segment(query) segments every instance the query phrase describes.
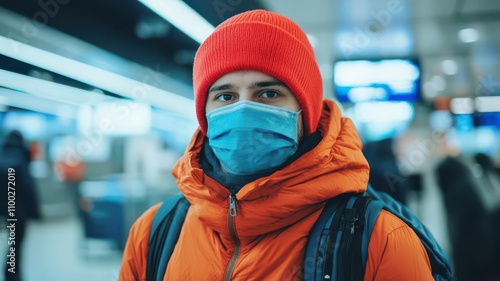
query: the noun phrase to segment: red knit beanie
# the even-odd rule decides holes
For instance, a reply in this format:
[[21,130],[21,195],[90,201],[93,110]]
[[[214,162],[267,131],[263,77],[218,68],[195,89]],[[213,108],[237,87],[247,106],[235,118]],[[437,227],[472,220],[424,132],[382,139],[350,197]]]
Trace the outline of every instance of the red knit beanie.
[[312,134],[316,129],[320,118],[322,103],[322,80],[313,50],[305,34],[300,27],[287,17],[271,12],[260,10],[253,10],[236,15],[221,23],[215,30],[200,46],[195,57],[193,71],[193,81],[195,96],[196,114],[202,131],[205,135],[207,131],[207,123],[205,115],[205,108],[208,91],[214,82],[227,73],[242,70],[253,70],[265,73],[286,84],[294,95],[302,108],[306,134]]

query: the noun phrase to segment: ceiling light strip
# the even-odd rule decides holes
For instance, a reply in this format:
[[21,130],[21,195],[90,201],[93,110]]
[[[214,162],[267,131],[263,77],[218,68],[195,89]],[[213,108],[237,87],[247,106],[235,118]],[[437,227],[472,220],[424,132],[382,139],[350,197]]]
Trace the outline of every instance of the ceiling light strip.
[[21,74],[0,69],[0,86],[32,94],[46,99],[78,106],[85,104],[98,104],[102,102],[114,100],[115,98],[94,92],[84,90],[61,84]]
[[0,35],[0,54],[1,54],[50,71],[85,83],[110,92],[141,102],[149,103],[154,106],[190,118],[194,118],[194,101],[184,97],[132,79],[75,60],[34,47],[23,43]]
[[56,102],[48,100],[25,93],[9,89],[4,88],[0,88],[0,103],[10,106],[24,109],[37,112],[53,115],[65,118],[76,119],[78,111],[78,107],[74,106],[64,103]]
[[200,15],[184,2],[180,0],[138,0],[143,4],[193,39],[201,44],[216,28]]
[[485,96],[481,97],[477,97],[475,100],[476,111],[480,112],[500,112],[500,96]]

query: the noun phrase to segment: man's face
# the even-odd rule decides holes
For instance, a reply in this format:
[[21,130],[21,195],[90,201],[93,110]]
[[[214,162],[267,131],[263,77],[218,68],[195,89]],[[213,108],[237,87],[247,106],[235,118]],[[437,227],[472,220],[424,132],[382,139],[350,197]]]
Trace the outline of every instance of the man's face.
[[[243,100],[261,103],[268,105],[275,106],[291,110],[296,112],[300,110],[300,106],[293,93],[289,90],[285,84],[268,75],[261,72],[249,70],[245,70],[228,73],[220,78],[210,87],[206,103],[205,112],[208,113],[214,110]],[[303,135],[303,120],[301,112],[298,118],[298,139],[300,140]]]

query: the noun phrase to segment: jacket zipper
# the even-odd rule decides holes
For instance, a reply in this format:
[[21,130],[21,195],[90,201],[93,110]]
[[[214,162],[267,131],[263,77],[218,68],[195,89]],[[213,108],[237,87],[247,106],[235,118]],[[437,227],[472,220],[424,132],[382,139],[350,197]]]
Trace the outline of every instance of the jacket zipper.
[[237,236],[234,223],[234,219],[237,215],[236,200],[236,196],[234,190],[235,189],[231,189],[229,200],[229,205],[228,224],[229,232],[234,242],[234,251],[231,259],[228,265],[225,276],[225,281],[230,281],[232,273],[234,269],[235,264],[240,253],[240,249],[241,247],[239,238]]

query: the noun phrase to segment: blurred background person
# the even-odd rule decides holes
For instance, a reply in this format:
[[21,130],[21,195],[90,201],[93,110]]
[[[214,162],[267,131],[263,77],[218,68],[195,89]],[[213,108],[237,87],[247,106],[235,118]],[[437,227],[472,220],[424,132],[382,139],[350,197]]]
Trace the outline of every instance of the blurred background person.
[[[8,245],[15,248],[15,273],[8,271],[10,267],[9,263],[4,263],[5,268],[4,275],[6,281],[18,281],[22,280],[23,273],[26,269],[23,265],[24,251],[24,243],[26,231],[26,224],[29,219],[40,219],[39,203],[34,181],[31,175],[29,167],[30,163],[30,151],[25,147],[23,135],[19,131],[15,130],[7,135],[2,145],[0,153],[0,171],[1,177],[0,181],[2,188],[2,193],[0,197],[2,201],[0,213],[3,218],[1,222],[5,222],[7,218],[11,218],[7,211],[9,206],[7,187],[13,187],[15,191],[15,211],[15,227],[14,231],[15,235],[15,244]],[[14,186],[9,181],[9,168],[14,169]],[[6,228],[2,227],[2,231],[10,231]],[[1,242],[7,244],[7,240]]]
[[[476,185],[478,186],[477,190],[479,194],[482,199],[483,204],[485,208],[488,213],[495,213],[500,207],[500,179],[497,173],[497,169],[495,165],[490,156],[486,154],[481,152],[474,155],[473,159],[476,164],[474,167],[474,175],[478,184]],[[500,219],[499,221],[498,221],[500,226]]]
[[370,175],[369,182],[375,190],[386,192],[398,201],[404,204],[407,204],[407,195],[409,187],[407,178],[400,172],[394,151],[395,139],[392,137],[369,142],[363,145],[363,152],[370,165]]
[[438,184],[442,191],[448,220],[448,228],[450,240],[452,247],[452,257],[457,275],[458,281],[481,280],[499,280],[500,272],[499,262],[500,258],[500,232],[498,231],[499,217],[495,212],[490,212],[482,197],[480,189],[490,189],[476,179],[467,160],[462,157],[451,156],[445,158],[437,167]]

